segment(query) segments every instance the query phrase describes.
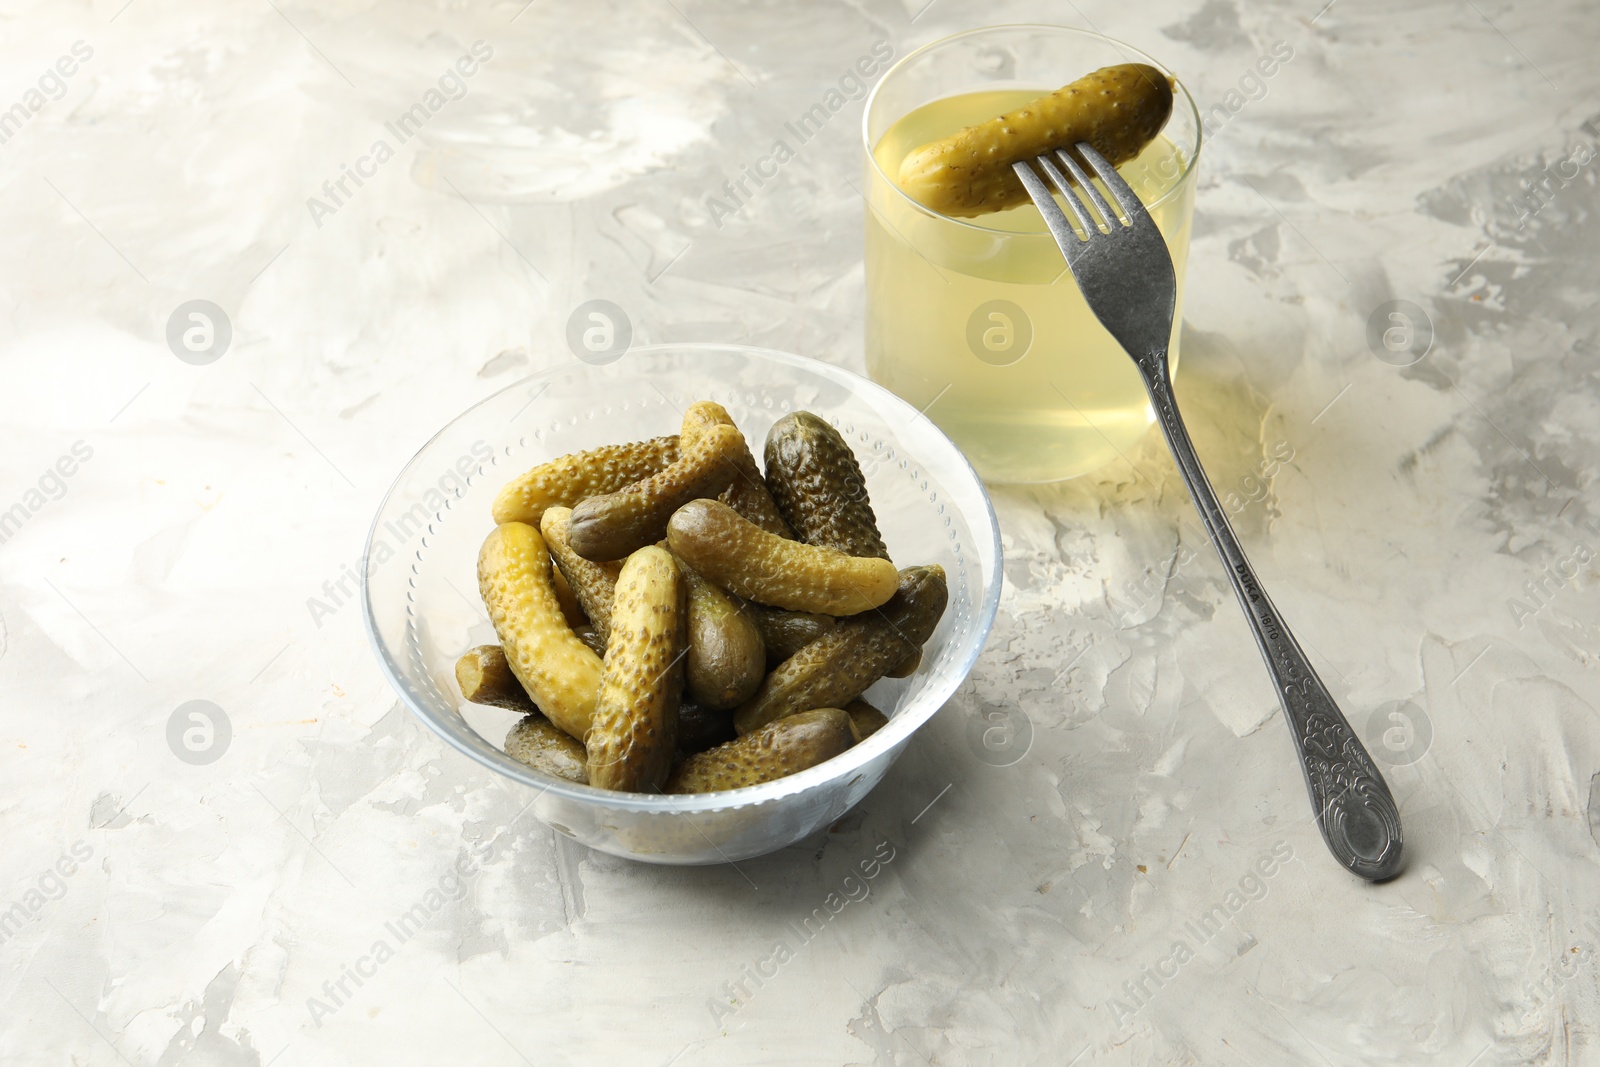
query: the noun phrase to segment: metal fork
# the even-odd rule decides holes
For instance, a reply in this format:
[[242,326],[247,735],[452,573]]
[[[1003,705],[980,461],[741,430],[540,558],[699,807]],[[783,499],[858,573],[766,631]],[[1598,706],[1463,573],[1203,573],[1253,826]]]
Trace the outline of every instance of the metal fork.
[[[1348,871],[1376,882],[1389,878],[1400,870],[1402,839],[1398,810],[1385,781],[1256,578],[1197,457],[1177,407],[1169,379],[1168,350],[1175,309],[1175,273],[1165,241],[1141,202],[1112,166],[1086,142],[1075,147],[1123,211],[1119,218],[1075,158],[1062,150],[1014,164],[1014,170],[1045,219],[1091,310],[1136,364],[1178,468],[1242,606],[1274,682],[1298,752],[1319,828],[1331,853]],[[1053,185],[1082,228],[1079,234],[1051,192]],[[1074,194],[1073,185],[1082,191],[1093,212]]]

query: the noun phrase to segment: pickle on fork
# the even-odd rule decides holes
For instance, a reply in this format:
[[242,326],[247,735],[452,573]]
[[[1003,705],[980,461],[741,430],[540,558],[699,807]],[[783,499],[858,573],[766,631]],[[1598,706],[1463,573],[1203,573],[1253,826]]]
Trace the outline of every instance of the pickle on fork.
[[1167,75],[1147,64],[1123,64],[1102,68],[1012,111],[916,149],[901,162],[897,180],[901,189],[928,209],[956,217],[972,217],[1029,203],[1030,197],[1011,167],[1015,163],[1034,158],[1055,149],[1087,141],[1115,167],[1134,158],[1155,138],[1170,117],[1173,105],[1173,84]]

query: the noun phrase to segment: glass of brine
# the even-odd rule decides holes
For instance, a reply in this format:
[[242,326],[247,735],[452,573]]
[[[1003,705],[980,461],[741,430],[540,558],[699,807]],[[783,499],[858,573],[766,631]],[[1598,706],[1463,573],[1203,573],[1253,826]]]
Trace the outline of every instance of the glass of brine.
[[[961,447],[985,480],[995,483],[1043,483],[1072,478],[1126,455],[1155,419],[1134,364],[1090,312],[1047,227],[1032,203],[973,218],[955,218],[931,211],[906,195],[894,181],[902,160],[919,147],[1000,115],[1105,66],[1143,62],[1167,73],[1165,66],[1137,49],[1096,33],[1042,24],[987,27],[945,38],[912,52],[887,71],[866,102],[863,126],[867,209],[865,213],[866,365],[870,376],[923,411]],[[1169,360],[1175,372],[1202,125],[1189,91],[1176,81],[1172,115],[1157,138],[1118,170],[1145,204],[1170,248],[1179,286]]]

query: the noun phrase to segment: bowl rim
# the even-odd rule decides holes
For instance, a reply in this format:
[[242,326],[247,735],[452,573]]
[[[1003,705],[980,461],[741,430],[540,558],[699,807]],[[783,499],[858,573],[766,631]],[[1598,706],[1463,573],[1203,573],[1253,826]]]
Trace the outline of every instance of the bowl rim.
[[[693,350],[730,353],[747,359],[766,360],[819,375],[854,391],[867,393],[903,416],[906,425],[921,417],[945,444],[978,491],[994,557],[994,574],[974,612],[980,635],[960,663],[935,673],[919,698],[922,707],[896,716],[871,736],[822,764],[780,779],[737,789],[695,794],[649,794],[608,790],[549,777],[497,750],[498,760],[490,760],[425,712],[402,678],[395,660],[377,630],[368,565],[380,521],[399,488],[436,440],[509,391],[572,371],[571,362],[563,362],[514,381],[472,404],[433,433],[401,468],[375,511],[363,552],[361,572],[362,615],[369,642],[387,681],[405,706],[457,751],[504,776],[541,791],[531,804],[548,792],[580,804],[644,814],[696,814],[768,804],[847,776],[906,741],[946,704],[968,675],[986,645],[996,617],[1004,579],[1004,557],[998,522],[988,489],[964,453],[941,430],[906,401],[862,375],[815,358],[758,346],[716,342],[683,341],[631,346],[622,357]],[[974,528],[974,539],[981,538],[981,530]],[[478,738],[493,747],[480,733]]]

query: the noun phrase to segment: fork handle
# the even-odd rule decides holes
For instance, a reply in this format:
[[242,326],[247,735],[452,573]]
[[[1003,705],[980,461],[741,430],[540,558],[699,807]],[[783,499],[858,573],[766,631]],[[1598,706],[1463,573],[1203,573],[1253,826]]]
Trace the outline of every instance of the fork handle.
[[1175,400],[1169,377],[1166,350],[1135,359],[1147,392],[1179,470],[1215,548],[1221,558],[1272,677],[1298,753],[1320,831],[1335,859],[1350,872],[1373,881],[1382,881],[1399,873],[1402,848],[1402,833],[1397,807],[1384,779],[1255,576],[1195,452]]

